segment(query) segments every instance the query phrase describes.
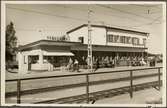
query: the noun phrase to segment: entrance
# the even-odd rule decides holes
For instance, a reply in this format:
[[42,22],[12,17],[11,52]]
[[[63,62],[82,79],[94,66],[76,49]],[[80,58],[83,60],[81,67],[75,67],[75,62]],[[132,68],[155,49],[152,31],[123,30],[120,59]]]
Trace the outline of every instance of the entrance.
[[28,71],[32,70],[31,69],[31,58],[32,57],[28,56]]
[[37,64],[39,59],[39,56],[37,55],[32,55],[34,56],[31,55],[29,56],[28,57],[28,71],[32,70],[32,64]]

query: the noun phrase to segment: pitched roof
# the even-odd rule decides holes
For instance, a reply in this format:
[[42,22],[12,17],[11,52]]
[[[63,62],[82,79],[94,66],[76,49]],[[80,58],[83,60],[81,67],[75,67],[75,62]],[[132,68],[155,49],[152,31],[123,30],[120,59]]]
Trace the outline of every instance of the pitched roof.
[[[119,28],[106,26],[104,25],[91,25],[92,27],[96,27],[109,29],[122,31],[127,32],[139,34],[146,36],[150,35],[148,34],[150,33],[138,31],[126,29]],[[68,31],[67,30],[67,34],[68,34],[77,30],[83,27],[88,26],[88,24],[83,24],[79,26],[72,29]]]

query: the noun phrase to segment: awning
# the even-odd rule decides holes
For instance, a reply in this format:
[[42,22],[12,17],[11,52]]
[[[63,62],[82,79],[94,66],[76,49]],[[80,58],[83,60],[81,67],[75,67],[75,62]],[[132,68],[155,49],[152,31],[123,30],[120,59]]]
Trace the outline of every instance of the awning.
[[43,52],[43,55],[46,56],[74,56],[74,54],[70,52]]

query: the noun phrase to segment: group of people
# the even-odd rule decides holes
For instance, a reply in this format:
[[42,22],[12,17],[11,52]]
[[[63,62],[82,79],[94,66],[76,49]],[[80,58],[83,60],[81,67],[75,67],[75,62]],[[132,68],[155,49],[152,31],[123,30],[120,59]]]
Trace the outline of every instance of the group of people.
[[134,66],[143,66],[147,64],[146,61],[146,59],[145,61],[143,57],[134,57],[132,60],[132,61],[131,65]]
[[[141,57],[137,56],[133,57],[128,56],[130,57],[123,56],[121,57],[111,57],[105,56],[107,57],[99,57],[93,58],[93,67],[96,71],[99,68],[104,67],[108,67],[112,68],[116,66],[121,66],[121,62],[124,62],[124,65],[129,66],[143,66],[147,64],[143,57],[139,56]],[[71,71],[77,71],[78,73],[79,69],[79,61],[76,59],[72,59],[70,58],[68,63],[67,66],[68,70]],[[85,60],[86,64],[83,64],[83,65],[87,65],[87,63],[86,61],[88,60]],[[80,63],[81,65],[82,65],[82,63]]]
[[100,67],[108,67],[123,66],[142,66],[147,64],[143,57],[139,56],[131,57],[130,56],[128,57],[124,56],[120,57],[116,56],[118,57],[110,57],[100,58],[102,59],[97,58],[94,63],[94,66],[95,64],[97,68]]
[[79,63],[77,59],[74,60],[74,63],[73,61],[70,57],[69,62],[67,65],[68,70],[73,72],[74,71],[80,72],[79,71]]

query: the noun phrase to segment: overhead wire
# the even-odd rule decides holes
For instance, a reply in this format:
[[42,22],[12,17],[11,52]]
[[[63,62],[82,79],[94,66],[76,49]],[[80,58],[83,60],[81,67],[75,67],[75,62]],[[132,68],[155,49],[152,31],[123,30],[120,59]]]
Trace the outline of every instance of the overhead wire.
[[[88,20],[89,19],[77,18],[68,16],[55,14],[43,12],[31,10],[17,8],[11,7],[6,7],[10,9],[20,10],[21,11],[35,13],[45,15],[58,17],[66,19],[70,20],[68,19],[77,21],[82,22],[80,21],[87,22]],[[95,20],[91,22],[101,24],[105,25],[104,24],[115,26],[118,27],[130,28],[133,29],[138,29],[134,27],[139,27],[137,26],[122,26],[116,25],[109,23],[111,24],[104,22],[106,21],[104,21]],[[82,10],[80,9],[79,9],[80,11]],[[69,7],[64,7],[67,8]],[[123,12],[125,11],[120,11]],[[130,14],[129,11],[128,13]],[[139,16],[141,17],[140,14]]]
[[[130,28],[130,29],[138,29],[138,28],[134,28],[134,27],[140,27],[140,26],[144,26],[144,25],[152,25],[155,21],[157,21],[157,19],[159,19],[161,16],[157,18],[152,20],[154,20],[148,23],[145,23],[140,25],[137,25],[137,26],[118,26],[118,25],[114,25],[112,24],[113,26],[117,26],[117,27],[126,27],[126,28]],[[73,9],[77,11],[79,10],[79,11],[86,11],[84,9],[80,9],[80,8],[73,8],[73,7],[64,7],[69,9]],[[124,16],[125,17],[115,16],[115,15],[111,15],[116,17],[123,18],[124,19],[127,18],[128,19],[134,20],[134,19],[127,17]],[[107,24],[107,25],[112,25],[103,21],[100,22],[102,25],[106,25]],[[154,14],[160,12],[160,11],[157,11],[157,12],[151,12],[149,11],[149,14]],[[102,13],[98,13],[94,9],[93,12],[98,14],[102,14]],[[153,7],[153,6],[149,6],[149,7]],[[106,15],[106,14],[103,14],[103,15]],[[162,23],[162,22],[159,22],[159,23]],[[146,8],[147,6],[145,6]],[[154,6],[155,7],[155,6]],[[147,13],[148,14],[148,13]]]
[[135,16],[148,20],[155,20],[153,18],[147,17],[137,14],[130,12],[126,11],[116,8],[114,8],[110,6],[105,5],[97,4],[98,6],[106,8],[113,10],[118,11],[122,13],[131,15]]
[[155,6],[151,5],[147,4],[148,5],[142,4],[144,5],[140,4],[132,4],[135,6],[148,8],[155,8],[160,9],[158,6],[160,5],[153,5]]
[[[130,26],[133,27],[139,27],[147,25],[151,25],[155,24],[156,20],[157,21],[163,16],[160,16],[158,17],[152,21],[148,23],[145,23],[140,25],[134,26]],[[161,24],[163,22],[158,22],[160,23],[156,23],[157,24]]]
[[6,7],[9,9],[13,9],[22,11],[27,12],[35,13],[45,15],[51,16],[60,17],[62,18],[76,20],[81,21],[85,21],[85,19],[80,18],[76,18],[62,15],[55,14],[43,12],[31,10],[24,9],[11,7]]
[[[79,21],[79,22],[84,21],[85,22],[86,21],[87,22],[88,20],[87,19],[75,18],[74,17],[64,16],[64,15],[57,15],[57,14],[46,13],[46,12],[39,12],[39,11],[34,11],[34,10],[26,10],[27,9],[13,8],[13,7],[6,7],[10,9],[20,10],[20,11],[24,11],[24,12],[31,12],[31,13],[42,14],[42,15],[55,16],[55,17],[61,17],[61,18],[65,18],[65,19],[71,19],[71,20]],[[102,24],[102,23],[108,24],[105,21],[95,21],[95,20],[94,21],[92,20],[92,23],[98,23],[98,24]],[[118,26],[118,25],[114,25],[112,24],[113,26],[116,26],[116,27],[128,27],[128,26]],[[110,25],[111,25],[111,24]],[[24,31],[25,31],[25,30]]]
[[[128,19],[129,21],[129,18],[132,22],[132,20],[135,21],[141,22],[141,21],[135,18],[128,17],[124,16],[114,15],[116,14],[106,13],[109,14],[113,17],[115,17],[123,19]],[[78,8],[70,7],[66,7],[64,8],[72,9],[76,11],[83,11],[81,12],[86,11],[88,10]],[[107,15],[105,13],[101,13],[96,11],[97,10],[93,10],[94,12],[94,14]]]

